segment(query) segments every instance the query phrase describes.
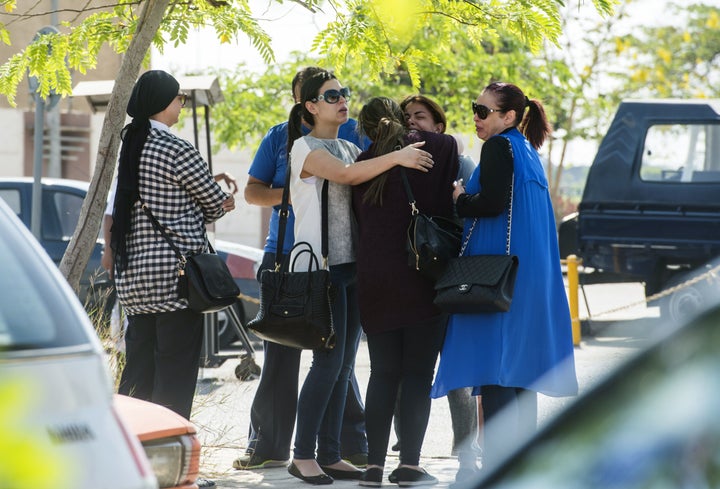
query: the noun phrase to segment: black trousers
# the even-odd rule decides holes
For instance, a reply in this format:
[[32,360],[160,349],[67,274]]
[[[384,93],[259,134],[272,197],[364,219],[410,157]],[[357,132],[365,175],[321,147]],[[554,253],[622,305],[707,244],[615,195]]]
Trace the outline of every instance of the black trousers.
[[177,311],[129,316],[127,330],[125,334],[126,352],[126,363],[122,373],[118,393],[145,400],[167,407],[189,420],[196,387],[203,334],[203,315],[187,309]]
[[430,393],[435,366],[445,333],[447,315],[442,315],[418,325],[375,334],[369,334],[367,338],[369,351],[371,372],[366,395],[366,422],[369,446],[368,463],[384,467],[396,400],[399,402],[400,464],[419,465],[420,453],[428,423],[431,405]]
[[[290,450],[296,420],[301,350],[280,345],[270,342],[263,342],[264,358],[261,375],[251,407],[250,417],[249,438],[247,453],[254,454],[263,459],[286,460],[290,458]],[[358,453],[367,453],[367,440],[365,432],[365,417],[364,406],[354,372],[350,376],[344,414],[341,441],[342,456],[348,456]],[[275,254],[266,252],[261,266],[258,272],[258,277],[263,270],[274,266]]]

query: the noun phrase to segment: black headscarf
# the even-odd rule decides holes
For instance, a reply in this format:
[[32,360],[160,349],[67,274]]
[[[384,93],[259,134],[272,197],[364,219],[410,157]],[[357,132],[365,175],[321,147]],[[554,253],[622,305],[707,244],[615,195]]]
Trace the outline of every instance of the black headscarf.
[[150,117],[166,109],[179,93],[179,84],[173,76],[161,70],[152,70],[144,73],[135,84],[127,108],[127,114],[133,118],[131,122],[123,128],[121,134],[122,144],[119,161],[117,186],[114,203],[111,245],[114,252],[116,268],[119,272],[125,271],[127,264],[126,238],[130,231],[132,207],[139,198],[139,168],[140,156],[150,130]]

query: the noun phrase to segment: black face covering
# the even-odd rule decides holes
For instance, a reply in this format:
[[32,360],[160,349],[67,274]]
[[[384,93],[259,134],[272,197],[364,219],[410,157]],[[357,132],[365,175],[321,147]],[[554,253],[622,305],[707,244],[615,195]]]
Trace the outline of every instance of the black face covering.
[[111,240],[111,246],[114,252],[116,269],[119,274],[126,269],[127,263],[126,239],[130,231],[132,207],[139,198],[139,168],[140,156],[150,130],[150,117],[166,109],[179,93],[179,84],[175,78],[162,70],[152,70],[143,74],[135,84],[126,111],[134,119],[122,130],[121,137],[123,141],[120,153],[118,172],[118,182],[115,196]]

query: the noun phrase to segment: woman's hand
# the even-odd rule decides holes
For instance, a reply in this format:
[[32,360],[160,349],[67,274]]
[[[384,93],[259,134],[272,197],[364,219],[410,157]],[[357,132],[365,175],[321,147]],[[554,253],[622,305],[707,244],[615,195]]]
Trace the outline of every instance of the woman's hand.
[[228,212],[229,212],[235,209],[235,200],[233,195],[231,194],[224,202],[223,200],[222,207],[223,211]]
[[453,201],[456,202],[459,196],[462,194],[466,193],[465,188],[463,184],[464,183],[463,179],[460,179],[453,182]]
[[237,193],[238,187],[236,179],[230,174],[225,172],[214,175],[213,179],[217,182],[224,181],[230,190],[231,194]]
[[422,141],[408,145],[401,149],[396,151],[396,155],[400,165],[409,168],[415,169],[420,171],[427,172],[433,167],[434,163],[431,154],[419,148],[426,143]]

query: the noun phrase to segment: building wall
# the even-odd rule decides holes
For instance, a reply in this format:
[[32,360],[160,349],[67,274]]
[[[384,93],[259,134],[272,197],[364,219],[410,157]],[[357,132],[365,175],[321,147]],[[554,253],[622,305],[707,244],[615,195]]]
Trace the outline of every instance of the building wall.
[[[21,15],[25,14],[29,17],[18,20],[0,12],[0,21],[6,25],[10,34],[12,44],[8,46],[0,42],[0,60],[6,60],[27,46],[41,28],[52,24],[51,14],[53,0],[34,0],[32,1],[19,1],[17,9],[12,13]],[[84,75],[76,72],[72,76],[73,84],[82,81],[97,80],[113,78],[119,69],[122,57],[106,46],[102,48],[99,54],[97,67]],[[77,15],[76,11],[88,7],[88,0],[56,0],[59,12],[58,17],[59,23],[70,22],[75,25],[88,16],[88,14]],[[16,100],[18,108],[33,110],[34,103],[29,93],[29,87],[27,79],[19,85]],[[85,112],[91,111],[88,105],[84,100],[71,103],[65,99],[61,104],[60,111],[73,109]],[[6,108],[10,107],[5,97],[0,97],[0,108]],[[62,26],[57,27],[62,32],[66,28]],[[98,10],[89,10],[94,13]],[[95,1],[92,6],[96,8]],[[102,2],[112,4],[113,2]]]

